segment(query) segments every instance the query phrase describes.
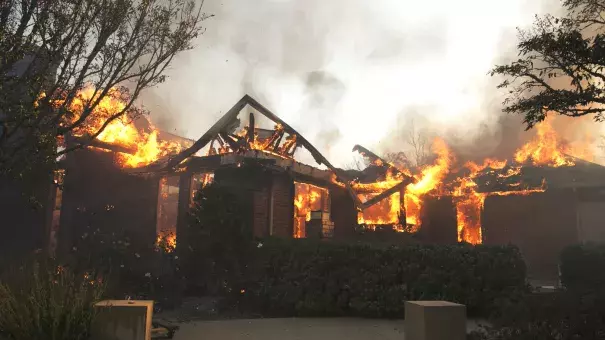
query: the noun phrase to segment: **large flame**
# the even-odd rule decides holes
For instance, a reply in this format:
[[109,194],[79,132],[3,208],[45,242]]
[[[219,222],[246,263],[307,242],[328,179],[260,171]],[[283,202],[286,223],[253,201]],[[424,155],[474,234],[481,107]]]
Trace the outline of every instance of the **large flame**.
[[[481,163],[467,162],[462,168],[467,170],[452,182],[445,183],[447,175],[454,169],[455,158],[445,142],[441,139],[435,139],[432,149],[437,158],[433,164],[422,167],[416,176],[417,182],[409,185],[405,190],[404,203],[406,216],[407,230],[416,231],[422,226],[420,214],[426,197],[443,195],[452,196],[456,209],[458,241],[478,244],[482,242],[481,215],[486,197],[493,195],[527,195],[546,191],[546,183],[534,188],[523,188],[522,183],[513,181],[514,176],[520,175],[523,165],[556,167],[576,165],[573,156],[581,155],[585,159],[593,159],[585,145],[581,145],[581,149],[563,142],[559,137],[553,125],[553,119],[549,118],[537,126],[535,136],[514,153],[512,161],[485,158]],[[403,229],[397,224],[400,205],[397,193],[360,213],[359,224],[392,224],[399,230]],[[388,174],[386,180],[366,184],[351,183],[361,200],[366,200],[377,195],[397,183],[399,179]],[[506,184],[507,191],[479,192],[476,180],[481,174],[492,173],[496,179]],[[381,166],[382,161],[378,160],[374,165]]]
[[[108,144],[124,147],[133,151],[129,153],[121,152],[117,154],[117,162],[120,166],[132,168],[147,165],[167,155],[181,151],[183,146],[177,142],[162,141],[158,140],[159,131],[153,127],[149,133],[141,131],[136,128],[130,116],[126,113],[111,121],[95,139]],[[107,120],[123,111],[126,107],[126,99],[116,88],[110,90],[106,96],[102,97],[98,104],[82,124],[73,130],[73,134],[78,137],[91,136],[100,130]],[[80,118],[87,103],[98,99],[100,93],[96,93],[93,87],[87,87],[79,92],[70,105],[70,110],[73,114],[69,123],[74,123]],[[54,104],[61,104],[60,100]]]
[[[373,205],[358,213],[358,224],[367,226],[384,225],[397,225],[401,222],[399,221],[400,205],[400,193],[395,193],[387,198],[374,205]],[[378,194],[359,194],[358,196],[360,199],[365,201],[372,198]]]
[[[470,161],[464,166],[470,170],[470,174],[458,179],[458,184],[453,193],[456,203],[457,215],[458,241],[477,244],[482,242],[481,216],[485,199],[488,195],[526,195],[545,191],[545,182],[538,188],[513,190],[502,192],[481,193],[477,192],[477,185],[475,181],[480,172],[487,169],[502,170],[507,166],[507,162],[503,160],[487,159],[481,165]],[[522,164],[530,164],[534,166],[544,166],[555,167],[576,165],[570,154],[577,154],[572,148],[562,142],[553,126],[553,118],[548,118],[536,127],[536,134],[531,140],[519,148],[514,154],[514,160],[515,164],[511,164],[505,172],[500,172],[497,177],[502,180],[520,174]],[[508,183],[510,188],[520,185],[520,183]]]
[[406,223],[411,226],[411,231],[417,231],[421,226],[420,216],[423,200],[423,196],[437,189],[445,177],[449,172],[454,158],[450,150],[444,140],[437,138],[433,143],[432,148],[433,152],[438,156],[434,164],[423,167],[419,176],[419,180],[416,183],[408,185],[405,196]]
[[534,138],[517,150],[514,155],[515,162],[522,164],[529,163],[538,166],[550,166],[554,167],[565,166],[573,166],[575,162],[568,156],[573,152],[570,148],[562,144],[553,126],[553,122],[554,118],[548,118],[536,126],[536,134]]
[[494,159],[486,159],[481,165],[473,162],[466,162],[465,167],[471,172],[467,176],[459,178],[457,184],[454,188],[452,193],[456,207],[458,239],[459,242],[465,242],[477,244],[482,242],[481,219],[481,213],[487,194],[477,192],[477,185],[475,181],[476,176],[482,171],[488,168],[493,169],[503,169],[507,162]]

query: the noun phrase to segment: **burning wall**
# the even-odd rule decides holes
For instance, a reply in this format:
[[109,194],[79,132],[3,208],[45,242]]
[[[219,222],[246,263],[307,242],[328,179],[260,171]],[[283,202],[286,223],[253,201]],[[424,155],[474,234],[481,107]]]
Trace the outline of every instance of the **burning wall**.
[[[150,240],[155,240],[155,230],[149,230],[148,226],[157,224],[157,233],[166,236],[170,244],[174,244],[174,233],[176,215],[175,206],[178,201],[178,177],[163,179],[160,186],[157,179],[129,175],[124,169],[144,166],[170,154],[175,153],[190,145],[191,141],[161,132],[140,115],[140,110],[132,109],[115,119],[109,121],[104,130],[91,140],[91,139],[108,120],[124,110],[126,99],[117,89],[112,89],[108,95],[103,98],[81,125],[73,130],[71,135],[64,140],[59,140],[60,147],[71,148],[83,144],[84,148],[70,153],[64,159],[66,178],[60,217],[59,233],[61,246],[63,251],[76,241],[80,234],[91,232],[79,230],[84,225],[88,230],[97,226],[110,226],[118,230],[136,235],[138,243],[147,244]],[[69,108],[73,114],[66,123],[72,123],[79,119],[88,102],[99,98],[93,88],[86,88],[79,93]],[[61,105],[62,101],[56,101],[55,105]]]
[[575,200],[575,195],[571,189],[565,190],[550,190],[546,192],[529,195],[511,195],[505,196],[493,195],[486,197],[485,206],[481,216],[484,233],[484,243],[495,245],[512,243],[518,246],[522,252],[528,268],[528,277],[532,279],[558,281],[558,265],[560,251],[565,247],[580,241],[577,229],[577,212],[578,206]]
[[[546,190],[542,183],[532,186],[526,186],[518,178],[524,165],[528,164],[540,166],[560,167],[573,165],[574,161],[565,154],[570,151],[562,146],[548,121],[538,126],[536,138],[520,148],[510,160],[497,160],[487,159],[480,163],[468,162],[460,166],[445,142],[439,139],[434,142],[433,149],[436,156],[433,163],[415,170],[415,183],[407,185],[405,190],[394,190],[377,203],[357,213],[357,223],[369,225],[395,224],[398,231],[419,231],[424,224],[434,220],[422,215],[428,210],[427,202],[437,197],[450,197],[456,208],[457,240],[476,244],[482,242],[482,212],[486,198],[495,195],[525,195]],[[334,181],[334,188],[326,189],[331,185],[294,183],[292,178],[285,179],[280,195],[289,198],[288,204],[275,203],[277,178],[281,178],[275,166],[277,160],[293,161],[291,166],[298,164],[292,160],[300,142],[307,149],[314,150],[312,146],[304,144],[305,140],[269,113],[275,123],[273,130],[261,129],[256,126],[254,115],[250,114],[249,125],[238,130],[230,123],[215,130],[213,135],[203,135],[209,145],[207,156],[220,155],[244,155],[252,151],[260,153],[266,161],[259,167],[269,172],[253,178],[241,178],[235,181],[251,192],[245,198],[254,202],[251,211],[256,233],[260,235],[270,234],[288,227],[295,237],[303,237],[309,212],[316,209],[329,212],[330,206],[318,207],[317,196],[324,202],[330,200],[325,198],[347,186],[342,182]],[[151,127],[134,129],[135,133],[129,133],[132,122],[118,121],[115,130],[108,130],[108,135],[100,134],[97,141],[120,147],[122,151],[117,154],[116,163],[121,167],[131,167],[146,164],[184,147],[182,143],[157,142],[158,133]],[[355,212],[356,201],[367,202],[385,194],[412,172],[408,169],[399,168],[374,159],[374,167],[390,169],[372,180],[347,182],[354,193],[352,203]],[[275,222],[275,213],[275,208],[282,214],[290,210],[290,224],[280,223],[278,227]],[[99,115],[119,108],[119,102],[109,98]],[[190,159],[180,165],[180,171],[196,172]],[[348,215],[334,211],[335,217],[350,224]],[[322,155],[314,154],[316,160],[326,163]],[[83,137],[95,129],[91,128],[78,134]],[[226,116],[238,107],[240,112],[244,105],[237,104]],[[250,182],[254,182],[254,188],[247,188]],[[335,206],[350,206],[334,202]],[[499,188],[491,191],[485,187]],[[89,125],[95,126],[94,119]],[[334,234],[339,235],[339,227]],[[228,175],[233,178],[241,175]],[[83,101],[87,98],[84,92]]]

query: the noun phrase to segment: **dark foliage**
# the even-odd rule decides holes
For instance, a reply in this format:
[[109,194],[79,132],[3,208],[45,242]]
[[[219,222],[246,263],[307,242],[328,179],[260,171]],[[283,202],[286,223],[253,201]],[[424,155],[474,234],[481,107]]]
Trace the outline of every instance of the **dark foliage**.
[[[201,5],[191,1],[180,0],[168,1],[151,0],[145,1],[108,1],[86,0],[76,1],[2,0],[0,4],[0,124],[0,172],[19,177],[23,171],[35,169],[37,164],[52,165],[59,155],[86,145],[103,131],[112,120],[130,117],[141,110],[133,109],[133,103],[143,90],[163,82],[166,78],[165,71],[177,53],[191,49],[193,40],[202,32],[201,22],[208,17],[201,12]],[[71,146],[57,151],[57,141],[81,129],[85,125],[94,126],[94,131],[87,131],[84,145]],[[118,88],[127,105],[112,112],[102,108],[101,100],[116,93]],[[80,101],[78,93],[87,86],[93,88],[95,95],[82,101],[81,109],[75,110],[73,104]]]
[[471,339],[479,339],[490,340],[494,339],[509,340],[542,339],[546,340],[599,339],[605,339],[605,297],[596,295],[580,295],[573,292],[557,292],[555,293],[535,293],[524,296],[522,300],[517,301],[507,306],[500,319],[495,320],[495,326],[473,334]]
[[234,285],[241,280],[248,255],[254,245],[251,227],[246,224],[245,211],[240,198],[229,188],[216,183],[212,183],[198,190],[194,198],[194,203],[190,214],[191,218],[186,234],[186,240],[179,242],[179,252],[183,257],[185,274],[192,289],[196,289],[199,293],[214,294],[231,291]]
[[577,245],[566,248],[561,255],[561,280],[564,287],[568,290],[580,293],[592,292],[605,295],[605,245],[601,244],[589,244],[585,245]]
[[510,88],[509,95],[505,102],[505,112],[523,114],[528,128],[544,120],[550,112],[572,117],[591,115],[598,121],[603,120],[604,89],[603,84],[605,77],[603,73],[605,65],[605,36],[603,32],[605,20],[602,14],[605,8],[605,0],[565,0],[563,4],[567,13],[562,19],[549,16],[537,19],[532,29],[520,31],[518,47],[520,58],[506,65],[498,65],[491,71],[491,75],[498,75],[506,77],[499,87]]
[[93,268],[104,276],[108,278],[107,294],[115,298],[149,299],[155,300],[158,308],[174,307],[180,300],[183,289],[183,281],[179,269],[177,255],[170,249],[163,248],[153,243],[147,244],[142,243],[126,231],[108,225],[101,229],[87,230],[77,241],[68,256],[61,259],[65,265],[77,271],[82,271]]
[[405,300],[447,300],[465,304],[470,315],[486,315],[492,313],[498,301],[525,288],[525,266],[517,249],[512,247],[493,247],[461,245],[455,246],[423,246],[381,247],[295,240],[287,241],[271,240],[259,246],[250,257],[246,280],[231,296],[240,308],[268,315],[291,316],[332,316],[347,315],[371,317],[403,317]]
[[565,289],[554,293],[540,293],[522,295],[502,307],[501,312],[495,320],[494,327],[472,335],[472,339],[500,339],[504,340],[545,339],[569,340],[576,339],[605,339],[605,276],[603,272],[605,268],[605,246],[592,244],[567,247],[561,254],[561,279]]
[[100,300],[104,290],[104,283],[99,276],[90,272],[74,272],[42,256],[35,256],[27,261],[2,273],[0,280],[0,338],[19,340],[62,340],[67,339],[80,340],[89,339],[91,324],[96,313],[93,305]]

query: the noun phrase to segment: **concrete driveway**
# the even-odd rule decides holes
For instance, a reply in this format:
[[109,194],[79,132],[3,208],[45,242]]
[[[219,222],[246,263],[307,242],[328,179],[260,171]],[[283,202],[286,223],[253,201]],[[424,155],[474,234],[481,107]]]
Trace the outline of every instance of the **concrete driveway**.
[[[193,321],[181,324],[174,338],[176,340],[235,340],[243,339],[248,340],[296,340],[301,339],[324,340],[364,340],[371,339],[400,340],[404,339],[403,328],[403,320],[359,319],[355,318],[280,318],[275,319],[228,320],[214,321]],[[474,321],[469,321],[467,327],[469,331],[475,329],[478,323]]]

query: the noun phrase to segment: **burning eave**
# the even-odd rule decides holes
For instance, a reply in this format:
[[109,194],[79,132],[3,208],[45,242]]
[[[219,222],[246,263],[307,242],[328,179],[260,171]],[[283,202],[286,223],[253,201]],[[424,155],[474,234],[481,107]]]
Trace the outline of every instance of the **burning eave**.
[[481,172],[475,179],[478,188],[477,193],[527,191],[552,188],[586,187],[589,186],[605,186],[605,167],[585,160],[569,156],[569,160],[574,165],[556,166],[538,166],[530,164],[510,166],[505,167],[501,169],[494,169],[488,168]]
[[252,162],[268,167],[272,167],[290,172],[296,176],[303,176],[325,183],[329,183],[332,176],[332,171],[319,169],[296,161],[292,159],[283,158],[271,153],[264,152],[260,150],[250,150],[243,153],[232,153],[220,154],[198,157],[193,157],[189,158],[176,169],[194,173],[212,171],[224,166],[234,166],[246,164]]
[[97,139],[91,139],[87,137],[74,137],[76,136],[69,138],[69,142],[70,146],[78,147],[78,146],[83,148],[90,147],[102,149],[107,151],[124,153],[129,154],[136,154],[136,148],[113,144],[101,141]]

